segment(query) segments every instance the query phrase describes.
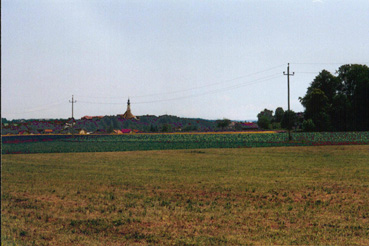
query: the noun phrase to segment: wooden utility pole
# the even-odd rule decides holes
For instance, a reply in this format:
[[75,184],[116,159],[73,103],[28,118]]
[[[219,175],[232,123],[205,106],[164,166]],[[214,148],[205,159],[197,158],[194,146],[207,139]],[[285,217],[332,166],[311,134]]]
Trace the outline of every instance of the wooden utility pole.
[[71,102],[69,99],[69,103],[72,103],[72,134],[74,137],[74,103],[78,102],[75,100],[74,101],[74,97],[72,94],[72,98]]
[[287,76],[288,92],[288,115],[287,113],[288,121],[288,131],[289,141],[293,140],[292,139],[289,124],[290,126],[290,116],[289,118],[290,110],[290,83],[289,76],[294,76],[295,73],[290,74],[289,69],[289,62],[287,68],[287,73],[283,72],[283,74]]

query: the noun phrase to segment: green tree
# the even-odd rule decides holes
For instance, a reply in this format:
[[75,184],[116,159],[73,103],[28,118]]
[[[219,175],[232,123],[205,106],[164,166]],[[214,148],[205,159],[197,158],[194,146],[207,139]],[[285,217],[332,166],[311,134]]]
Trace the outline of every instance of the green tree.
[[215,121],[217,122],[217,127],[222,129],[223,130],[230,125],[231,121],[232,120],[226,119],[222,119],[224,120],[219,120]]
[[324,70],[318,74],[308,88],[306,95],[302,98],[300,98],[300,101],[305,108],[305,119],[312,119],[315,124],[317,131],[335,130],[331,120],[334,113],[333,103],[339,103],[337,100],[340,90],[342,90],[342,84],[339,78],[333,75],[329,71]]
[[295,112],[291,110],[289,112],[288,110],[284,112],[284,114],[283,118],[281,122],[281,126],[282,128],[291,130],[296,124],[297,122],[297,117]]
[[334,131],[347,131],[353,128],[351,123],[352,121],[351,119],[353,115],[350,111],[351,109],[351,104],[346,95],[342,93],[339,93],[333,98],[331,110],[330,109],[331,117],[331,123]]
[[109,125],[106,129],[107,134],[108,133],[112,133],[114,130],[112,123],[111,125]]
[[332,103],[333,99],[337,94],[338,92],[342,90],[342,84],[339,78],[333,75],[329,72],[325,70],[322,70],[315,78],[311,84],[307,91],[307,94],[311,94],[314,89],[319,89],[324,92],[324,93],[328,100],[327,103]]
[[300,99],[300,100],[302,104],[305,108],[305,119],[312,119],[315,124],[317,132],[318,131],[323,131],[330,130],[331,127],[330,122],[330,117],[328,113],[330,109],[330,105],[328,103],[328,98],[325,94],[321,89],[314,88],[311,92],[307,94],[304,98]]
[[307,90],[306,94],[303,98],[299,98],[301,103],[305,108],[305,119],[312,119],[317,130],[322,131],[336,130],[334,131],[359,130],[369,130],[369,67],[365,65],[355,64],[341,66],[337,72],[337,77],[324,70],[316,77]]
[[277,129],[281,129],[281,123],[279,122],[272,122],[271,127],[271,128],[276,130]]
[[265,109],[262,111],[257,115],[258,119],[263,116],[265,116],[268,120],[268,121],[272,122],[273,118],[273,111],[271,110]]
[[157,132],[158,131],[157,127],[151,124],[150,127],[150,132]]
[[119,129],[120,127],[120,125],[117,117],[114,117],[110,120],[112,120],[112,124],[114,129]]
[[8,123],[8,120],[5,118],[1,118],[1,123],[3,124]]
[[309,120],[304,120],[302,124],[302,127],[303,131],[309,132],[314,131],[315,127],[315,125],[312,119],[307,119]]
[[282,107],[277,107],[279,108],[276,108],[274,116],[274,122],[279,122],[279,124],[282,120],[284,113],[284,111]]
[[349,110],[349,113],[347,122],[349,130],[369,130],[369,67],[365,65],[355,64],[341,66],[338,70],[338,77],[342,82],[342,94],[346,96],[348,104],[341,106]]
[[258,123],[257,121],[258,126],[265,130],[270,129],[271,125],[271,121],[270,118],[264,115],[260,115],[262,116],[258,117]]
[[260,112],[257,116],[258,118],[258,123],[257,121],[258,126],[264,129],[269,129],[271,128],[271,124],[273,120],[273,112],[272,110],[264,109],[264,110]]
[[172,131],[172,127],[168,124],[163,124],[161,130],[161,132],[171,132]]

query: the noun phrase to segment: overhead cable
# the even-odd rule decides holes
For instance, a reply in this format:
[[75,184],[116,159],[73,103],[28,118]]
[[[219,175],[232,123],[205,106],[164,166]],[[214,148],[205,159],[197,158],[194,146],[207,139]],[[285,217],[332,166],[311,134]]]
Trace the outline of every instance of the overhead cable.
[[[271,80],[277,78],[281,76],[280,74],[274,74],[272,75],[254,80],[244,83],[234,85],[209,91],[193,95],[189,95],[185,96],[166,99],[163,99],[148,101],[135,102],[131,104],[140,104],[155,103],[168,101],[172,101],[185,99],[195,97],[211,94],[222,92],[242,87],[247,86],[254,84]],[[117,103],[101,102],[81,101],[80,99],[79,103],[98,104],[118,105],[122,105],[122,103]]]
[[[284,66],[284,64],[280,64],[280,65],[275,66],[256,72],[251,73],[246,75],[239,76],[231,79],[225,80],[218,82],[204,85],[185,89],[167,92],[163,92],[150,94],[143,95],[129,96],[131,98],[139,98],[157,96],[170,94],[174,94],[181,93],[198,89],[209,87],[226,83],[248,77],[258,74],[273,70],[280,67]],[[78,95],[79,98],[104,98],[117,99],[121,99],[124,97],[102,97],[86,96]]]
[[66,103],[62,101],[64,101],[67,99],[61,99],[54,103],[48,104],[46,105],[33,108],[27,110],[22,112],[16,112],[6,113],[8,116],[8,114],[11,115],[28,114],[29,113],[45,111],[52,109],[53,105],[54,106],[65,104]]

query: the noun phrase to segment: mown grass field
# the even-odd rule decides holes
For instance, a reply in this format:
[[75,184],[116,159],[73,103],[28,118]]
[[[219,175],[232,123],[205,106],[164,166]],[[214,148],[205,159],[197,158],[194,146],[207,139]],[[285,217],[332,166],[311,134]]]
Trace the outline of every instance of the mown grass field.
[[3,245],[154,245],[215,245],[280,244],[369,245],[369,145],[334,146],[183,150],[80,153],[2,155],[2,228],[1,237]]

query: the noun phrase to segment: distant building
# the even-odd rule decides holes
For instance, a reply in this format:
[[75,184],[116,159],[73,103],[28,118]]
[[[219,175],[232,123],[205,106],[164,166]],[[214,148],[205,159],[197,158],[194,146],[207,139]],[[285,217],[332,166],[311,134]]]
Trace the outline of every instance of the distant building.
[[105,117],[103,116],[85,116],[80,119],[84,120],[88,120],[97,119],[101,119]]
[[87,131],[83,129],[81,129],[80,131],[79,129],[79,134],[82,135],[86,135],[87,133]]
[[244,123],[240,123],[240,126],[241,130],[256,130],[258,129],[258,125],[254,122],[242,122]]
[[114,130],[112,131],[116,134],[122,134],[122,131],[120,130]]
[[125,113],[122,115],[118,115],[119,117],[127,119],[136,119],[137,121],[137,117],[135,116],[131,113],[130,104],[130,100],[128,99],[127,105],[127,109]]
[[80,119],[84,120],[92,120],[93,118],[93,116],[85,116]]
[[130,129],[121,129],[121,131],[123,134],[132,133],[132,130]]

